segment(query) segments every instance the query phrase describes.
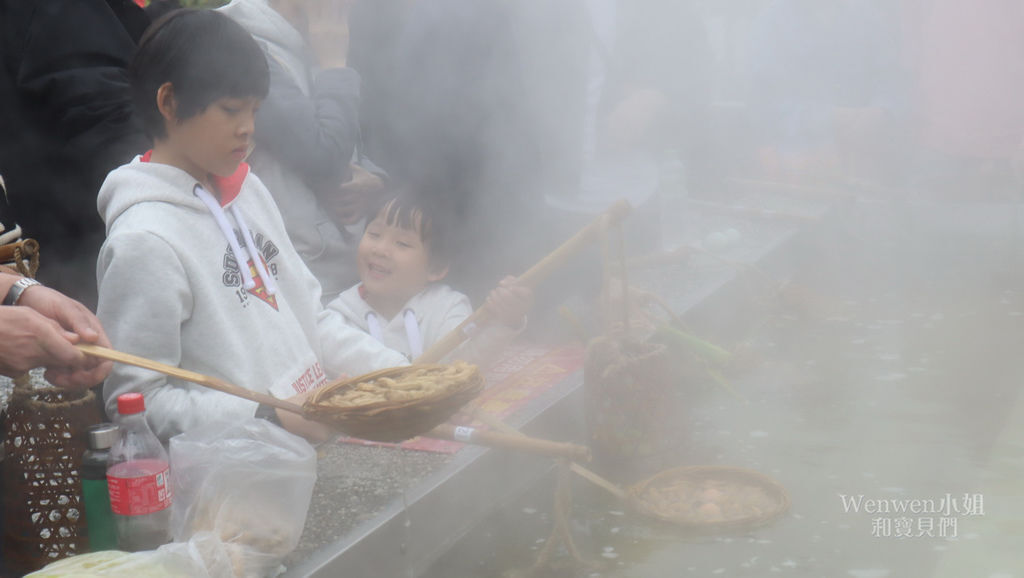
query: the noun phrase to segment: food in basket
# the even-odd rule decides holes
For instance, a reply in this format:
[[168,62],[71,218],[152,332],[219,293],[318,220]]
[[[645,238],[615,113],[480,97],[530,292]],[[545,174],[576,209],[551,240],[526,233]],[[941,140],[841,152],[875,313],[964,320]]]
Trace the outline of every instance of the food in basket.
[[702,524],[722,522],[731,522],[762,517],[778,508],[778,501],[774,498],[762,487],[740,481],[707,479],[702,480],[684,479],[661,485],[648,487],[643,497],[650,508],[665,518],[670,518],[683,523]]
[[457,383],[470,379],[477,370],[475,366],[461,361],[448,365],[423,367],[395,376],[382,376],[352,385],[339,391],[320,401],[323,405],[341,409],[360,407],[381,403],[412,401],[430,397],[446,391],[452,383]]
[[449,365],[424,364],[386,369],[347,380],[330,383],[316,390],[306,401],[304,408],[308,415],[329,424],[348,435],[365,439],[384,442],[399,442],[427,432],[450,417],[483,389],[483,378],[475,365],[460,362]]

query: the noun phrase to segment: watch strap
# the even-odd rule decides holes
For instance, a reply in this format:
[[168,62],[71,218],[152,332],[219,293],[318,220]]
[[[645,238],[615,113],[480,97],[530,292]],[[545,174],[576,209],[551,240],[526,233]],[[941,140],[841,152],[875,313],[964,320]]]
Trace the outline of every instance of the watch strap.
[[2,303],[5,306],[11,306],[16,305],[24,292],[24,291],[33,286],[40,285],[39,281],[26,277],[24,277],[14,282],[10,288]]
[[281,425],[275,408],[271,406],[260,403],[254,417],[266,420],[279,426]]

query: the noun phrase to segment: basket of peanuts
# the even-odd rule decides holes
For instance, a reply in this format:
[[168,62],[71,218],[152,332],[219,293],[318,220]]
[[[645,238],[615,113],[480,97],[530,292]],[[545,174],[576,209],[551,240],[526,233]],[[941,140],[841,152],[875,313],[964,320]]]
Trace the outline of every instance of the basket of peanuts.
[[767,524],[788,510],[791,502],[787,491],[775,480],[757,471],[736,467],[716,465],[678,467],[664,471],[630,487],[627,492],[629,501],[636,510],[644,514],[679,526],[710,531],[720,531],[751,528]]
[[457,362],[450,364],[420,364],[386,369],[331,383],[319,388],[307,400],[303,408],[309,417],[328,423],[348,435],[369,440],[385,442],[400,442],[424,433],[442,423],[479,394],[483,387],[483,378],[475,365],[463,362]]

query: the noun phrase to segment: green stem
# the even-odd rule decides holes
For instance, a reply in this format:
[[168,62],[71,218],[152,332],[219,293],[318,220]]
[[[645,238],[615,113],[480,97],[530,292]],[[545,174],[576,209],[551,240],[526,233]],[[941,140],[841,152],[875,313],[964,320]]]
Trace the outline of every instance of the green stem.
[[733,354],[726,350],[714,344],[668,325],[662,325],[655,331],[655,336],[664,343],[689,350],[713,364],[719,366],[727,365],[732,360]]

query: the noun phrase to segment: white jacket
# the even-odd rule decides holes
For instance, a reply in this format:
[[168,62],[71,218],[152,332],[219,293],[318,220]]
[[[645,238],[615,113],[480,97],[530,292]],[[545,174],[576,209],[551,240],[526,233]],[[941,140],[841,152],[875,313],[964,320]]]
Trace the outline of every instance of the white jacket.
[[[354,375],[407,363],[404,358],[347,324],[342,316],[321,307],[319,283],[306,267],[286,235],[282,219],[268,191],[243,163],[238,174],[218,185],[227,204],[223,207],[211,197],[204,203],[202,187],[185,171],[139,158],[110,172],[98,195],[98,207],[108,233],[98,258],[99,316],[114,348],[223,379],[238,386],[284,398],[315,387],[342,373]],[[114,416],[117,395],[131,391],[144,393],[148,418],[155,432],[163,439],[213,419],[253,416],[258,404],[145,370],[118,364],[103,386],[107,412]],[[261,256],[259,263],[249,257],[254,250]],[[249,265],[239,268],[240,252]]]
[[[373,309],[361,295],[361,284],[349,288],[327,305],[328,309],[338,312],[352,325],[372,335],[389,348],[401,352],[410,359],[414,359],[465,320],[473,311],[469,298],[465,295],[444,284],[434,283],[410,299],[402,308],[401,313],[389,320]],[[496,322],[483,325],[461,346],[447,356],[445,360],[457,359],[483,365],[493,361],[495,357],[520,331]]]

